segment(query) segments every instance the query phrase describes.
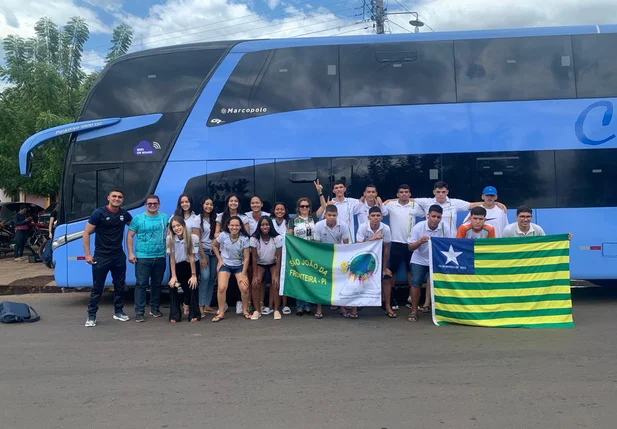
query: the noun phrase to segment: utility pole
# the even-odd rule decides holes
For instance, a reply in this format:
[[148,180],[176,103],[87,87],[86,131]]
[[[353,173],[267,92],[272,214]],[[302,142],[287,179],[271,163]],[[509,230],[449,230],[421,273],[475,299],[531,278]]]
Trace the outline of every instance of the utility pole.
[[373,15],[375,23],[376,34],[384,34],[384,29],[385,13],[384,9],[383,0],[374,0],[373,5]]

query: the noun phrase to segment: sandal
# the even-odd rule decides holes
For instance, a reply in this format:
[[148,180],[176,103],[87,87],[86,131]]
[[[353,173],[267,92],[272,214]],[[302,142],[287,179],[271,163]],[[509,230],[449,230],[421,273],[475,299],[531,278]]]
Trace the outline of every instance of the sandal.
[[189,315],[190,311],[190,306],[185,304],[183,304],[183,311],[184,315]]
[[349,318],[353,319],[357,319],[359,318],[359,314],[355,313],[350,313],[349,316]]
[[323,319],[324,317],[325,316],[321,313],[315,313],[314,316],[315,319]]
[[422,306],[418,307],[418,310],[422,313],[430,313],[431,311],[431,306],[429,305],[425,305],[427,306]]
[[225,320],[223,319],[225,318],[219,315],[218,315],[216,316],[212,319],[213,324],[214,323],[216,323],[222,321],[220,320]]
[[339,313],[341,317],[345,318],[349,318],[351,317],[351,313],[345,312],[341,312]]
[[296,316],[301,317],[304,313],[302,309],[298,309],[296,313]]
[[408,316],[407,320],[410,322],[418,322],[419,318],[417,314],[412,313]]
[[397,313],[393,312],[387,312],[386,310],[385,314],[386,314],[388,318],[397,318]]
[[251,320],[252,316],[250,315],[252,314],[246,313],[243,314],[245,320]]

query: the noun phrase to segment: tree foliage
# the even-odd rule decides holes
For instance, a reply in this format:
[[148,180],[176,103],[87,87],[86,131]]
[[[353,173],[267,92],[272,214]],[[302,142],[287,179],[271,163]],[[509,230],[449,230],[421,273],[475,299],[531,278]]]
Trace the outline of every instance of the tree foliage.
[[[42,17],[35,25],[35,37],[27,39],[10,34],[2,41],[5,53],[5,66],[0,66],[0,79],[9,84],[0,94],[0,187],[10,194],[15,194],[20,190],[30,194],[55,195],[59,190],[66,149],[67,137],[52,140],[34,151],[32,178],[28,179],[19,175],[18,156],[20,146],[28,136],[44,129],[72,122],[78,115],[83,101],[98,77],[98,72],[85,73],[81,65],[84,46],[90,36],[87,24],[81,17],[73,17],[60,29],[50,18]],[[131,44],[133,32],[130,26],[123,24],[114,29],[112,43],[107,56],[108,62],[126,53]]]

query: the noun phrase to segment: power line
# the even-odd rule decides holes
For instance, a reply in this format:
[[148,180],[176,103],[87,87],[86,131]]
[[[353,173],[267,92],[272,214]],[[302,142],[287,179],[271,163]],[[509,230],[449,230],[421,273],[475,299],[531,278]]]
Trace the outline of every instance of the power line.
[[[294,37],[300,37],[308,35],[315,34],[327,31],[338,29],[345,28],[364,23],[363,21],[360,21],[355,23],[341,26],[332,27],[332,28],[315,31],[301,34],[292,37],[296,38]],[[357,30],[356,28],[354,31]]]
[[[134,42],[138,41],[142,42],[145,40],[185,31],[212,26],[227,22],[235,21],[237,20],[259,15],[259,13],[251,13],[238,17],[226,19],[222,21],[213,22],[171,31],[137,38],[132,41]],[[293,6],[294,7],[306,4],[313,3],[313,1],[305,1],[300,3],[278,7],[271,10],[273,11],[285,9],[289,6]],[[350,0],[344,0],[333,3],[324,4],[323,6],[332,6],[343,3],[346,3]],[[99,48],[108,48],[102,45],[92,48],[95,50]],[[285,11],[284,13],[275,15],[276,16],[282,16],[287,14]],[[239,25],[246,24],[257,21],[250,21]],[[183,37],[183,35],[177,37]]]
[[394,22],[389,19],[388,18],[388,22],[395,25],[396,26],[410,33],[412,32],[408,29],[407,29],[400,25],[395,22]]
[[[206,30],[179,35],[153,41],[153,43],[157,43],[176,39],[182,37],[193,36],[198,34],[216,32],[214,31],[223,30],[239,26],[262,21],[266,18],[260,18],[255,20],[240,23],[227,26],[219,27]],[[225,23],[250,16],[258,15],[257,13],[240,17],[202,25],[155,35],[145,37],[135,40],[144,40],[197,28],[201,28],[212,25]],[[340,9],[321,13],[310,16],[305,16],[285,22],[286,23],[296,22],[321,16],[357,9],[357,7],[347,7],[349,8]],[[90,49],[88,52],[84,53],[84,58],[90,55],[94,55],[98,52],[108,49],[108,46],[101,46],[100,49]],[[277,23],[248,30],[250,31],[262,29],[280,25],[280,23]],[[228,33],[210,38],[211,39],[244,32],[243,31]],[[329,4],[327,5],[331,6],[349,2],[349,0],[344,0]],[[311,2],[304,2],[297,5],[308,3]],[[278,16],[283,16],[286,14],[279,14]],[[190,44],[195,41],[189,41]],[[199,39],[202,40],[210,40],[208,39]]]

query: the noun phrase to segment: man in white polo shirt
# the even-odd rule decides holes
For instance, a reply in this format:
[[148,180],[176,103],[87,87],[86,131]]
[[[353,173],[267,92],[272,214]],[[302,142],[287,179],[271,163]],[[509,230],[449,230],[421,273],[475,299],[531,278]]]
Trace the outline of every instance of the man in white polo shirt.
[[[421,206],[425,213],[430,206],[436,204],[442,207],[443,211],[442,221],[446,231],[447,237],[455,238],[457,231],[457,213],[461,211],[467,211],[474,207],[482,205],[484,202],[475,202],[471,203],[463,200],[451,198],[448,197],[449,190],[447,182],[439,181],[434,184],[433,198],[415,198],[415,203]],[[506,208],[502,203],[495,202],[496,205],[505,212]]]
[[387,212],[381,200],[378,196],[376,186],[372,184],[368,184],[365,188],[363,195],[363,197],[359,200],[360,202],[355,208],[354,212],[357,216],[358,225],[360,225],[368,222],[369,214],[369,210],[373,207],[379,207],[383,216],[387,215]]
[[[350,240],[348,227],[345,222],[338,219],[338,210],[336,206],[331,204],[326,206],[325,219],[318,222],[315,225],[312,233],[314,241],[335,244],[347,244]],[[323,319],[322,303],[317,303],[317,309],[314,317],[318,319]],[[352,313],[356,315],[352,317],[357,319],[357,310],[354,306]],[[343,314],[347,316],[347,312]]]
[[[409,266],[409,262],[411,257],[411,251],[408,249],[407,242],[410,232],[415,223],[415,217],[424,217],[425,213],[421,206],[410,200],[411,193],[410,188],[407,184],[400,184],[397,190],[397,199],[388,202],[385,206],[385,208],[390,220],[390,227],[392,235],[392,241],[390,255],[390,268],[393,278],[392,284],[394,285],[399,268],[401,263],[406,267],[408,284],[411,287],[411,275]],[[393,298],[392,307],[396,311],[399,306]]]
[[358,211],[358,207],[361,202],[357,199],[345,196],[346,188],[344,182],[341,180],[336,180],[333,185],[333,192],[335,196],[329,204],[332,204],[337,207],[339,219],[346,225],[348,229],[347,233],[350,241],[355,243],[355,227],[354,216]]
[[[508,224],[507,214],[502,209],[497,206],[496,201],[498,196],[496,188],[492,186],[488,186],[484,188],[481,199],[483,200],[481,207],[485,208],[487,213],[485,222],[494,228],[495,232],[495,238],[501,238],[503,231]],[[471,214],[468,214],[463,223],[469,222]]]
[[[411,297],[411,313],[407,319],[411,322],[418,322],[418,306],[420,299],[422,286],[427,279],[429,272],[429,241],[431,236],[443,237],[447,236],[445,226],[442,221],[443,210],[440,205],[433,205],[428,208],[427,221],[422,221],[415,225],[408,240],[408,248],[413,252],[410,261],[412,276],[412,280],[410,293]],[[426,293],[430,293],[430,289],[427,286]]]
[[382,265],[383,269],[382,282],[382,293],[384,305],[384,311],[389,318],[394,318],[398,317],[391,307],[391,289],[392,273],[388,267],[391,238],[391,232],[390,227],[382,222],[382,218],[381,207],[374,206],[369,209],[368,222],[359,225],[356,240],[359,243],[381,239],[383,244],[382,255]]
[[543,229],[538,225],[531,222],[532,216],[532,208],[525,206],[521,206],[517,208],[516,217],[517,222],[512,223],[506,226],[503,230],[502,237],[521,237],[542,236],[546,235]]

